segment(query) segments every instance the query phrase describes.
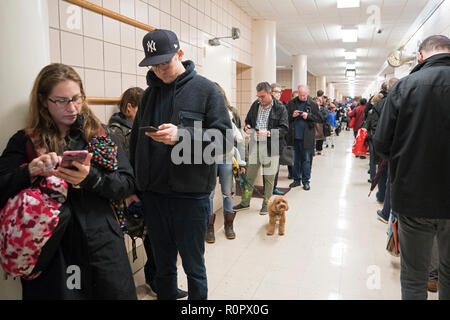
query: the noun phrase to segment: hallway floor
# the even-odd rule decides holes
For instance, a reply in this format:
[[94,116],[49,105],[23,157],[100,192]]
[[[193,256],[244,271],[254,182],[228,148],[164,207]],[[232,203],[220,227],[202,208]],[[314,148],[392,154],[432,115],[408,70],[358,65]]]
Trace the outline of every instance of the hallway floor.
[[[216,225],[216,243],[206,245],[205,256],[210,300],[271,299],[291,300],[304,299],[400,299],[400,259],[389,255],[385,249],[387,225],[377,220],[376,210],[383,208],[376,200],[374,191],[369,199],[368,166],[368,159],[355,158],[351,151],[353,140],[353,131],[343,131],[335,140],[335,149],[325,148],[323,154],[314,157],[310,192],[300,187],[294,188],[286,195],[290,208],[287,213],[286,232],[285,236],[266,236],[268,217],[259,215],[262,199],[252,199],[250,210],[238,212],[235,221],[236,240],[226,240],[223,228],[223,213],[217,212]],[[145,289],[143,269],[134,276],[140,299],[156,299]],[[280,171],[279,187],[287,187],[291,181],[287,179],[287,167],[282,167]],[[187,280],[181,264],[179,264],[179,287],[187,291]],[[429,293],[429,299],[437,299],[437,294]],[[236,196],[235,204],[241,199]]]

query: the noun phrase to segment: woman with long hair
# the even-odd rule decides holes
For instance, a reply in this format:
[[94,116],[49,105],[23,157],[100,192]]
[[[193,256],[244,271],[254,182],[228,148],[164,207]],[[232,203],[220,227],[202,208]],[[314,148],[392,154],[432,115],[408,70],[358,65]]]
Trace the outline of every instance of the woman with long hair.
[[[30,187],[39,176],[55,176],[66,181],[68,185],[68,194],[64,205],[70,209],[71,217],[57,250],[46,269],[34,280],[22,280],[23,299],[136,299],[136,292],[125,246],[123,233],[112,208],[111,201],[123,199],[134,193],[135,186],[133,172],[124,152],[113,135],[109,135],[101,123],[88,106],[81,78],[71,66],[55,63],[43,68],[37,77],[31,92],[28,118],[26,127],[12,136],[0,159],[0,204],[2,208],[8,199],[22,190]],[[72,161],[73,169],[61,167],[61,157],[65,151],[90,150],[84,163]],[[32,160],[28,159],[26,150],[31,141],[38,156]],[[99,158],[103,151],[102,144],[110,148],[111,152],[107,157]]]

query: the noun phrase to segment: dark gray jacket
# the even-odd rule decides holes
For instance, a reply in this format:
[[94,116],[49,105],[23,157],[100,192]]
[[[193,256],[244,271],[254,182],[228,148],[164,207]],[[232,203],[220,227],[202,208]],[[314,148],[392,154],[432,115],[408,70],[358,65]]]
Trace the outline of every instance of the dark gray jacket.
[[[323,123],[322,117],[319,112],[319,109],[316,102],[309,97],[308,97],[305,108],[305,110],[308,114],[304,131],[304,148],[313,149],[315,145],[315,131],[314,122]],[[297,110],[297,106],[301,103],[298,97],[290,100],[287,106],[288,111],[289,123],[289,133],[286,140],[288,145],[294,145],[294,121],[293,114],[294,110]]]
[[373,141],[375,149],[381,157],[389,160],[391,187],[391,203],[393,211],[400,215],[425,218],[441,218],[450,219],[450,166],[450,149],[449,145],[450,127],[450,54],[443,53],[432,56],[416,66],[409,75],[401,79],[390,89],[378,123]]
[[[165,84],[150,70],[147,75],[147,82],[149,86],[144,93],[132,129],[130,145],[130,158],[135,170],[137,184],[140,191],[150,191],[165,194],[190,193],[201,194],[209,194],[215,186],[216,180],[216,164],[206,164],[202,156],[203,152],[210,142],[199,140],[201,144],[201,150],[196,150],[194,138],[194,121],[201,122],[203,134],[207,129],[216,129],[226,138],[226,130],[232,130],[230,117],[222,94],[214,83],[196,73],[194,63],[186,60],[183,64],[187,70],[170,84]],[[174,147],[153,140],[140,131],[139,127],[151,125],[155,127],[169,122],[191,133],[191,149],[190,153],[191,163],[175,164],[172,160],[171,153]],[[201,164],[195,164],[194,157],[200,157]],[[232,134],[228,146],[233,147]]]

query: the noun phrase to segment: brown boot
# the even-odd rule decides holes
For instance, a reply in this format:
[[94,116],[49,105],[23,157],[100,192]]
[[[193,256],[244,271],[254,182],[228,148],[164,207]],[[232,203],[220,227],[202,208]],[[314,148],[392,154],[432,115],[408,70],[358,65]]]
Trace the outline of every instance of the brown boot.
[[236,236],[234,231],[233,228],[233,223],[236,213],[236,211],[232,212],[224,212],[224,224],[225,234],[228,240],[229,239],[235,239]]
[[209,222],[207,228],[207,232],[205,241],[208,243],[215,243],[214,224],[216,216],[217,215],[213,214],[209,217]]

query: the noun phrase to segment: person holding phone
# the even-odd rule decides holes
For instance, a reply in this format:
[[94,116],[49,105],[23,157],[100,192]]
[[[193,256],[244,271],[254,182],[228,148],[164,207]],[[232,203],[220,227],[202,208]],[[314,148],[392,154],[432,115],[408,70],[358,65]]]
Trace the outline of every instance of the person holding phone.
[[[58,248],[49,266],[34,280],[22,280],[22,294],[24,300],[35,299],[137,299],[136,291],[122,232],[110,204],[110,200],[120,200],[134,193],[135,185],[132,169],[120,145],[116,154],[117,170],[109,171],[97,166],[91,165],[92,154],[82,151],[88,149],[88,143],[105,132],[100,122],[87,105],[81,78],[72,67],[63,64],[55,63],[42,68],[36,79],[30,97],[29,115],[25,129],[19,131],[11,137],[0,159],[0,207],[4,206],[8,198],[31,186],[32,182],[40,176],[54,175],[65,180],[69,185],[67,200],[64,204],[71,210],[71,219]],[[30,140],[40,155],[28,163],[26,148]],[[73,287],[68,285],[71,281],[70,276],[78,277],[79,285]],[[115,145],[119,143],[115,136],[110,136]],[[72,151],[63,155],[64,151]]]
[[311,164],[314,150],[315,138],[315,133],[314,122],[322,123],[317,103],[309,97],[309,88],[305,85],[298,85],[298,97],[292,100],[288,104],[289,126],[288,145],[294,145],[294,150],[293,183],[288,187],[293,188],[299,186],[303,183],[303,190],[310,190]]
[[[223,138],[224,154],[233,148],[233,140],[226,140],[226,130],[232,130],[231,122],[223,95],[213,82],[197,74],[194,63],[190,61],[182,61],[183,53],[177,35],[169,30],[157,29],[146,34],[142,41],[145,57],[138,66],[150,68],[147,74],[148,87],[143,96],[133,125],[130,144],[131,162],[134,166],[137,180],[138,190],[141,192],[145,219],[153,247],[157,270],[156,283],[159,300],[175,300],[178,294],[177,271],[177,257],[179,252],[183,267],[188,279],[188,299],[199,300],[207,299],[208,291],[206,269],[204,257],[205,247],[205,239],[210,210],[209,196],[215,186],[217,174],[216,163],[207,163],[203,156],[203,150],[214,143],[205,137],[210,129],[220,132]],[[193,146],[200,145],[199,149],[183,150],[184,154],[188,154],[189,159],[178,164],[171,152],[182,142]],[[155,132],[147,132],[139,128],[153,126],[159,130]]]

